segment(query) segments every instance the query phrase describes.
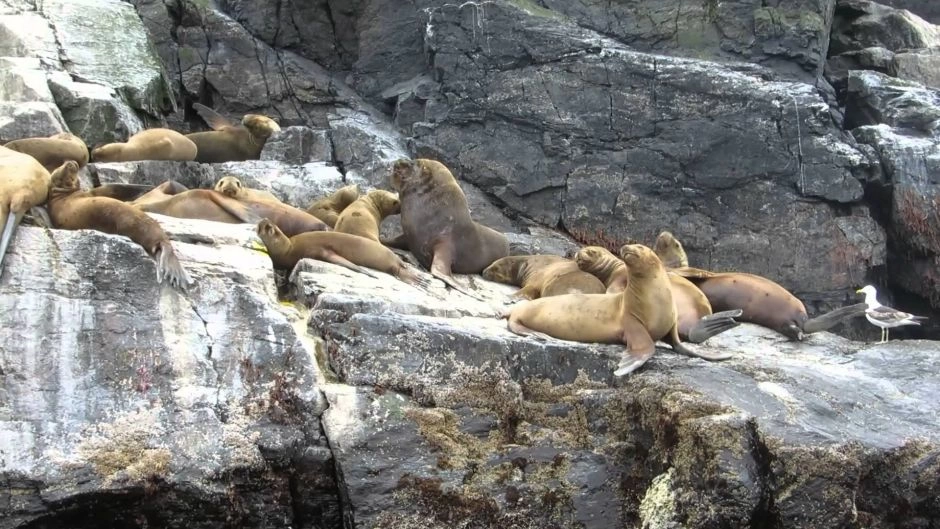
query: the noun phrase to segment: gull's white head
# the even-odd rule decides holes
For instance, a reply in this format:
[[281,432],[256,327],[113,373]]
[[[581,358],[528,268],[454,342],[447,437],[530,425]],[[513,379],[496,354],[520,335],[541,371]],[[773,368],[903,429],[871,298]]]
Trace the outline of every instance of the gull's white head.
[[875,287],[871,285],[867,285],[862,288],[857,290],[856,293],[865,295],[865,302],[871,307],[879,304],[878,303],[876,297],[877,293]]

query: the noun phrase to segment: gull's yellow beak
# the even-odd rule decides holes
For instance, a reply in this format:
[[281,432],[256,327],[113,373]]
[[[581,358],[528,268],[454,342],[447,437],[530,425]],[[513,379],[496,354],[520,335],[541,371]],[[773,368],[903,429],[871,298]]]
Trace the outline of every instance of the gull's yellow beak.
[[855,293],[859,294],[863,293],[863,290],[861,289],[859,289],[855,291],[857,292]]

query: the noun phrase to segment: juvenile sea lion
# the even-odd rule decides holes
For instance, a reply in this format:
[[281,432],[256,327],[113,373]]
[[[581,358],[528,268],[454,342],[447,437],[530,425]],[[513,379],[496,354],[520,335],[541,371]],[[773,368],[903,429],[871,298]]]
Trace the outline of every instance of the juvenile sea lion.
[[343,187],[328,196],[315,201],[307,208],[306,212],[319,218],[332,228],[334,228],[340,214],[345,208],[358,199],[360,192],[357,184],[352,184]]
[[278,198],[268,191],[247,188],[236,176],[224,176],[217,181],[214,187],[214,190],[224,195],[237,200],[270,201],[277,202],[281,202]]
[[334,227],[335,231],[357,235],[379,242],[379,228],[385,217],[396,214],[400,212],[400,202],[397,195],[384,190],[377,189],[369,191],[365,196],[359,198],[343,210],[339,215]]
[[[676,308],[679,338],[694,343],[700,343],[713,336],[740,325],[733,318],[741,315],[740,309],[713,314],[712,309],[705,295],[693,284],[686,279],[668,271],[667,275]],[[595,275],[607,285],[606,293],[620,293],[626,289],[629,279],[629,274],[626,263],[604,248],[593,246],[583,248],[575,254],[575,260],[580,268]]]
[[477,274],[496,260],[509,254],[508,239],[501,233],[472,220],[464,193],[447,167],[437,161],[426,159],[409,160],[401,159],[394,163],[391,179],[391,186],[398,191],[401,204],[401,221],[404,239],[417,260],[435,276],[453,288],[468,295],[473,296],[456,282],[452,273]]
[[215,111],[199,103],[194,103],[193,108],[213,130],[187,134],[186,137],[193,141],[197,147],[196,161],[203,163],[220,163],[230,161],[241,161],[260,158],[260,154],[269,136],[274,133],[281,130],[278,124],[270,118],[257,114],[246,114],[242,119],[240,124],[235,124]]
[[133,135],[124,143],[119,142],[102,145],[92,150],[92,160],[97,163],[120,162],[151,160],[193,161],[196,157],[197,148],[195,143],[182,134],[174,130],[165,128],[154,128],[141,131]]
[[87,164],[89,160],[89,151],[82,139],[68,132],[63,132],[46,137],[25,138],[8,142],[3,146],[15,151],[32,156],[49,171],[53,171],[66,161],[73,160],[77,162],[80,168]]
[[50,190],[51,180],[50,173],[32,156],[4,147],[0,147],[0,271],[2,271],[2,262],[9,245],[14,237],[15,231],[26,212],[46,202]]
[[689,266],[688,258],[683,246],[679,240],[675,238],[671,232],[667,231],[663,231],[657,237],[653,246],[654,251],[660,258],[667,269],[685,267]]
[[549,336],[564,340],[594,343],[623,343],[628,348],[615,373],[616,377],[628,374],[643,365],[654,354],[656,341],[665,340],[676,352],[709,360],[723,360],[731,357],[726,354],[709,354],[693,351],[685,347],[678,336],[676,311],[665,268],[652,250],[644,245],[625,245],[620,250],[621,257],[627,265],[630,276],[625,290],[620,294],[572,294],[548,297],[527,301],[510,308],[507,314],[509,331],[522,335],[535,334],[544,337]]
[[106,233],[126,236],[141,246],[155,260],[158,284],[166,279],[170,285],[183,290],[192,280],[180,263],[167,235],[158,222],[154,220],[138,209],[128,204],[112,198],[91,196],[86,192],[81,191],[77,173],[79,168],[76,162],[68,161],[52,173],[52,189],[49,194],[48,207],[53,227],[70,230],[91,229]]
[[278,226],[288,237],[311,231],[328,231],[329,227],[321,220],[303,211],[278,201],[236,200],[215,191],[206,189],[194,189],[183,191],[159,200],[159,190],[149,197],[145,196],[133,203],[144,211],[156,213],[182,218],[191,218],[230,223],[256,223],[264,218],[268,218]]
[[276,267],[291,270],[301,258],[315,259],[339,265],[370,276],[377,277],[361,267],[366,267],[390,274],[409,284],[422,287],[427,287],[427,281],[419,276],[412,270],[394,253],[377,242],[359,236],[337,232],[310,232],[288,237],[270,220],[264,219],[258,223],[257,232],[267,248],[268,253]]
[[[808,318],[804,304],[782,286],[769,279],[753,274],[732,272],[718,273],[691,267],[685,266],[669,270],[689,280],[706,296],[714,311],[742,310],[739,320],[757,324],[777,331],[793,340],[801,341],[808,334],[826,330],[847,319],[864,314],[868,305],[862,303],[839,308],[812,319]],[[681,245],[668,244],[661,248],[667,260],[688,264],[688,259]]]
[[597,277],[580,270],[574,261],[555,255],[523,255],[519,256],[509,256],[498,259],[482,271],[484,279],[522,287],[512,296],[532,299],[549,296],[574,293],[594,294],[605,292],[605,287]]

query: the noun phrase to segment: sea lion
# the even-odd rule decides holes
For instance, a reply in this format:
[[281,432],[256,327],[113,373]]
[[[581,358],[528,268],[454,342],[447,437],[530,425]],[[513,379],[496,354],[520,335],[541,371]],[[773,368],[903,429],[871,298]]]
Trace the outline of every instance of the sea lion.
[[11,141],[3,145],[7,148],[33,157],[49,171],[53,171],[66,161],[73,160],[77,162],[80,168],[87,164],[89,160],[89,151],[82,139],[68,132],[63,132],[46,137],[25,138]]
[[[701,343],[715,335],[740,325],[734,318],[741,315],[741,310],[726,311],[714,314],[706,296],[696,286],[686,279],[671,272],[667,273],[674,302],[676,306],[678,333],[682,340],[694,343]],[[595,275],[607,286],[606,293],[620,293],[626,289],[629,279],[629,274],[626,263],[602,247],[590,246],[581,249],[575,255],[575,260],[580,269]]]
[[180,263],[167,235],[158,222],[131,205],[109,197],[94,197],[81,190],[77,173],[79,169],[77,162],[68,161],[52,173],[52,189],[49,194],[48,204],[49,214],[54,228],[71,230],[92,229],[105,233],[126,236],[141,246],[155,260],[158,284],[165,279],[172,286],[183,290],[193,281]]
[[334,228],[339,216],[343,210],[356,200],[358,199],[360,191],[357,184],[353,184],[342,187],[328,196],[315,201],[305,211],[319,218],[332,228]]
[[214,190],[224,195],[237,200],[269,201],[278,202],[282,201],[268,191],[246,188],[240,179],[234,176],[224,176],[217,181],[214,187]]
[[281,130],[278,124],[267,116],[256,114],[246,114],[242,119],[240,124],[233,123],[219,113],[199,103],[194,103],[193,108],[213,130],[187,134],[186,137],[193,141],[197,147],[196,161],[202,163],[220,163],[230,161],[241,161],[260,158],[260,154],[269,136],[274,133]]
[[301,258],[311,258],[335,264],[373,277],[377,277],[361,267],[366,267],[390,274],[406,283],[425,288],[429,283],[411,269],[394,253],[377,242],[359,236],[337,232],[308,232],[289,237],[268,219],[263,219],[257,225],[257,233],[264,243],[275,267],[291,270]]
[[522,287],[512,296],[532,299],[549,296],[576,293],[593,294],[605,293],[605,287],[597,277],[580,270],[574,261],[555,255],[523,255],[519,256],[509,256],[498,259],[482,271],[484,279]]
[[141,195],[131,201],[131,204],[135,206],[142,206],[146,204],[161,202],[175,195],[190,190],[186,187],[174,180],[168,180],[153,188]]
[[542,298],[521,303],[509,309],[504,315],[508,317],[508,327],[511,332],[522,335],[534,334],[543,338],[548,336],[564,340],[594,343],[623,343],[628,348],[615,373],[616,377],[628,374],[643,365],[654,354],[656,341],[665,340],[676,352],[709,360],[723,360],[731,357],[726,354],[708,354],[690,350],[683,345],[678,335],[676,310],[665,269],[655,253],[645,245],[623,245],[619,252],[625,262],[630,275],[626,289],[620,294],[572,294]]
[[679,240],[675,238],[671,232],[667,231],[663,231],[657,237],[654,243],[654,251],[660,258],[667,269],[672,268],[679,268],[689,266],[688,258],[683,246]]
[[395,162],[390,179],[392,187],[399,192],[403,237],[409,248],[421,265],[429,269],[432,275],[440,279],[453,288],[468,295],[473,296],[456,282],[452,273],[478,274],[495,260],[509,255],[508,239],[501,233],[472,220],[465,196],[452,173],[440,162],[427,159],[400,159]]
[[[688,259],[681,244],[665,244],[661,248],[666,260],[672,262],[687,263],[684,267],[669,269],[677,275],[686,278],[702,291],[715,311],[742,310],[739,320],[760,325],[777,331],[792,340],[802,341],[805,335],[826,330],[847,319],[865,314],[867,304],[861,303],[839,308],[812,319],[808,318],[804,304],[786,289],[770,279],[753,274],[733,272],[718,273],[687,266]],[[662,238],[668,242],[671,235]]]
[[14,237],[15,231],[27,211],[38,207],[47,200],[51,183],[51,175],[35,157],[4,147],[0,147],[0,271],[2,271],[2,262],[9,245]]
[[174,130],[165,128],[151,128],[139,132],[133,135],[125,142],[110,143],[96,147],[91,154],[94,163],[124,162],[150,160],[192,161],[196,158],[197,148],[195,143],[182,134]]
[[235,200],[214,190],[204,189],[193,189],[180,192],[162,199],[158,198],[161,191],[155,190],[150,197],[146,195],[133,204],[144,211],[177,217],[199,219],[230,223],[256,223],[262,219],[267,218],[273,222],[289,237],[309,231],[329,231],[329,227],[321,220],[303,211],[278,201]]
[[379,228],[385,217],[396,214],[400,212],[400,202],[397,195],[384,190],[377,189],[369,191],[365,196],[359,198],[344,209],[339,215],[334,227],[335,231],[357,235],[379,242]]

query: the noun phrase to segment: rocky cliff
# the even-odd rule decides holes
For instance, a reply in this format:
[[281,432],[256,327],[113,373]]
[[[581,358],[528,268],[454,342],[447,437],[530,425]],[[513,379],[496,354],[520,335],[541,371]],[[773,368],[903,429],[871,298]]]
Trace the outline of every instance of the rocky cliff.
[[[709,364],[660,349],[646,368],[622,380],[611,376],[621,347],[522,339],[494,316],[513,289],[466,275],[458,279],[485,294],[482,302],[436,286],[424,292],[387,277],[377,280],[325,263],[304,260],[293,271],[274,271],[249,227],[156,217],[169,233],[196,283],[184,294],[156,284],[152,261],[127,238],[22,226],[0,279],[0,528],[91,527],[513,528],[704,527],[932,527],[938,523],[940,347],[935,341],[907,340],[876,346],[821,332],[800,345],[747,323],[700,346],[735,354],[731,361]],[[112,182],[159,183],[168,178],[201,188],[230,173],[297,206],[348,183],[384,188],[392,159],[416,155],[441,159],[460,177],[475,218],[510,235],[513,253],[565,253],[583,243],[614,245],[670,228],[684,242],[695,265],[767,274],[799,295],[812,314],[848,302],[867,281],[886,285],[910,309],[940,307],[936,48],[940,34],[931,2],[894,2],[912,13],[860,0],[706,2],[499,0],[477,2],[161,0],[0,0],[0,140],[71,131],[93,146],[159,123],[186,131],[200,126],[190,104],[199,101],[234,117],[250,111],[268,113],[284,127],[256,161],[221,164],[158,162],[89,165],[81,174],[87,185]],[[859,325],[846,335],[876,337],[877,330]]]

